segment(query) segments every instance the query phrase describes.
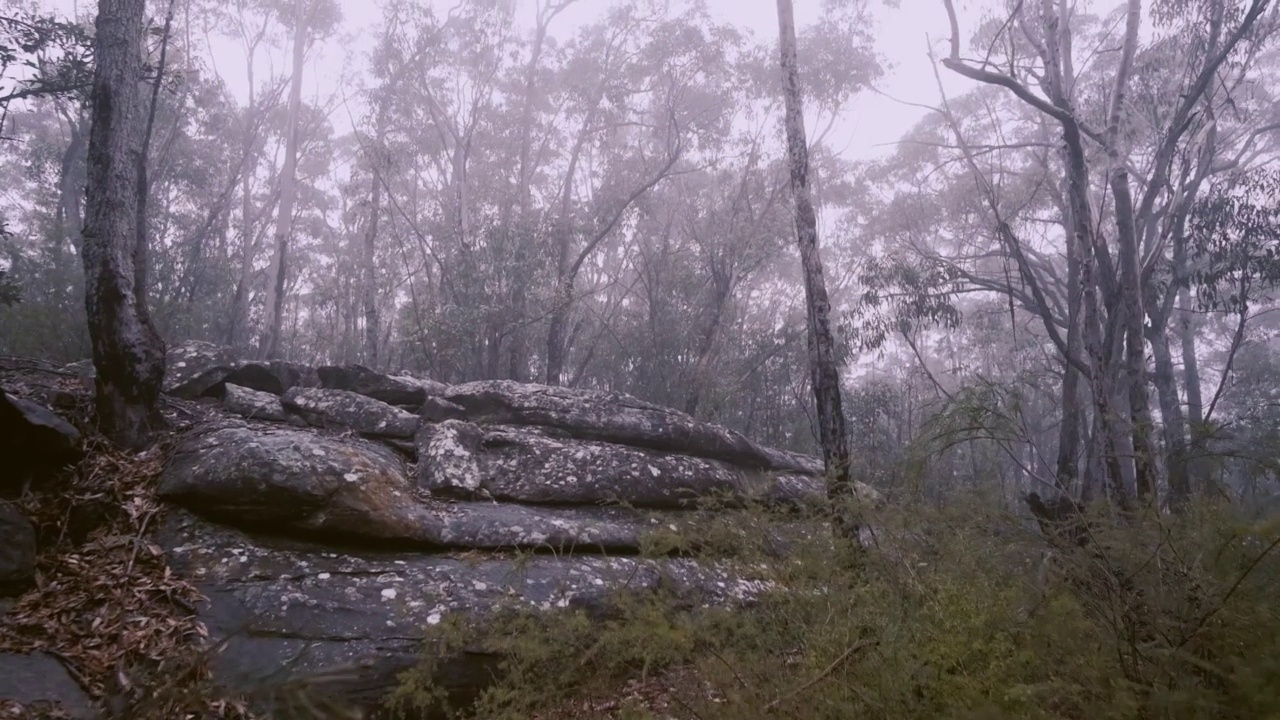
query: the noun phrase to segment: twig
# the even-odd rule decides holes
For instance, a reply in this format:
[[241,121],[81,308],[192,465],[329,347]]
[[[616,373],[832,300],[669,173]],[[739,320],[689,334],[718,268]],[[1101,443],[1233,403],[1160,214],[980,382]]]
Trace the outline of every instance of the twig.
[[775,710],[779,704],[786,700],[790,700],[811,688],[831,674],[843,663],[856,652],[867,647],[878,645],[879,640],[861,640],[848,648],[821,672],[810,680],[786,695],[782,696],[767,704],[764,709],[768,711]]
[[149,523],[157,511],[153,509],[145,515],[135,536],[132,545],[133,545],[131,553],[125,569],[125,578],[131,576],[132,572],[143,538],[146,533]]
[[721,662],[732,673],[739,684],[742,688],[747,689],[750,687],[741,676],[733,665],[728,662],[722,655],[713,648],[707,648],[709,652]]
[[1205,626],[1211,618],[1224,608],[1229,600],[1259,564],[1271,554],[1280,544],[1280,537],[1278,537],[1249,564],[1216,605],[1203,616],[1192,630],[1174,649],[1176,651],[1180,650],[1188,644]]

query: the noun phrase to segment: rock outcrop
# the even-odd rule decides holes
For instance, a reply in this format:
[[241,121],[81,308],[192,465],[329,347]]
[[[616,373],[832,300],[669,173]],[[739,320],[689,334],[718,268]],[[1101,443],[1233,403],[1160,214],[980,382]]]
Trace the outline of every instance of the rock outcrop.
[[[17,702],[27,710],[21,717],[68,717],[74,720],[92,720],[100,717],[89,698],[59,661],[52,656],[38,653],[32,654],[0,653],[0,706],[5,701]],[[63,715],[53,715],[54,710],[60,711]]]
[[[477,382],[452,387],[419,378],[381,374],[360,366],[309,368],[290,364],[242,362],[224,348],[192,343],[172,348],[166,390],[173,398],[202,399],[187,406],[160,483],[160,494],[172,507],[157,538],[174,570],[193,581],[208,601],[198,612],[214,640],[225,644],[215,662],[217,679],[243,691],[336,668],[349,669],[340,691],[345,700],[373,708],[417,657],[427,629],[454,614],[482,615],[503,607],[606,609],[617,597],[663,591],[691,605],[744,603],[769,586],[759,571],[711,556],[655,554],[655,540],[682,534],[713,516],[752,502],[790,506],[824,497],[819,461],[759,445],[741,434],[629,396],[500,381]],[[472,655],[449,659],[442,667],[446,685],[462,695],[489,680],[493,659]]]
[[46,407],[29,400],[0,391],[0,497],[15,495],[40,483],[66,466],[79,460],[82,455],[80,431]]
[[812,473],[821,471],[821,465],[816,460],[760,446],[739,433],[719,426],[697,421],[685,413],[618,393],[598,393],[574,389],[503,381],[480,381],[453,387],[443,395],[445,399],[465,409],[469,419],[482,423],[545,426],[559,429],[579,439],[600,441],[718,460],[754,469]]

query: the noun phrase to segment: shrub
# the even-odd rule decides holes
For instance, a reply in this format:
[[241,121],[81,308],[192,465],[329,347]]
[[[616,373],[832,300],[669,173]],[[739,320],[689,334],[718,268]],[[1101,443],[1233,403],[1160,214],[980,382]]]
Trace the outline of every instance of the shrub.
[[734,720],[786,717],[823,718],[1124,719],[1178,720],[1280,717],[1280,609],[1275,593],[1280,584],[1280,526],[1244,522],[1222,507],[1199,507],[1177,517],[1089,518],[1089,541],[1082,547],[1050,547],[1029,520],[997,511],[990,503],[974,497],[939,511],[915,507],[875,513],[877,548],[850,564],[848,550],[815,523],[782,561],[757,540],[776,532],[779,520],[757,509],[726,524],[710,523],[707,538],[660,538],[654,549],[717,548],[741,534],[728,562],[766,563],[779,590],[738,609],[694,606],[663,594],[617,600],[606,619],[582,611],[502,613],[481,623],[446,623],[433,629],[430,658],[408,675],[394,702],[402,709],[438,702],[437,659],[462,650],[483,651],[495,658],[495,682],[474,698],[450,708],[450,716],[493,719],[545,717],[670,717]]

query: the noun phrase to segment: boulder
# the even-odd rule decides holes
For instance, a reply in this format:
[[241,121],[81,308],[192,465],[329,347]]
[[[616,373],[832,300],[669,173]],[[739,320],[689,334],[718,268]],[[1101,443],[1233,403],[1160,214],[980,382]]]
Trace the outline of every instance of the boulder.
[[266,362],[251,361],[241,364],[227,376],[224,381],[246,388],[276,395],[281,395],[293,387],[303,387],[310,388],[321,387],[319,378],[314,368],[279,360]]
[[321,534],[338,539],[394,540],[430,543],[440,536],[438,518],[415,501],[399,458],[389,449],[355,438],[339,438],[292,429],[266,429],[224,422],[189,433],[179,444],[161,479],[159,494],[171,502],[234,525],[286,533]]
[[419,416],[370,397],[346,390],[295,387],[285,393],[282,400],[285,407],[301,416],[309,423],[317,427],[350,429],[363,434],[376,437],[407,438],[413,437],[420,422]]
[[171,346],[166,352],[166,373],[162,388],[165,393],[179,398],[191,400],[200,397],[224,381],[240,365],[234,350],[206,342],[191,341]]
[[465,419],[467,415],[466,409],[461,406],[439,397],[429,397],[420,408],[419,413],[423,419],[432,422],[439,422],[450,419]]
[[46,717],[41,708],[47,713],[49,709],[57,708],[74,720],[91,720],[100,716],[93,706],[89,698],[59,661],[49,655],[41,653],[26,654],[12,653],[0,653],[0,706],[6,701],[17,702],[26,708],[26,717]]
[[25,590],[34,577],[36,558],[36,532],[30,521],[10,503],[0,501],[0,595],[16,594]]
[[291,416],[286,412],[278,395],[237,385],[228,381],[223,385],[222,400],[224,410],[246,418],[280,422],[288,422]]
[[442,395],[449,387],[441,383],[405,376],[384,375],[361,365],[325,366],[316,369],[322,388],[350,391],[371,397],[393,405],[418,408],[430,397]]
[[760,446],[739,433],[717,425],[701,422],[680,411],[646,402],[624,394],[596,392],[499,380],[474,382],[451,387],[444,399],[465,408],[469,421],[495,424],[538,425],[559,428],[580,439],[603,441],[718,460],[749,468],[788,472],[819,473],[822,467],[816,460]]
[[31,401],[0,392],[0,467],[0,496],[13,496],[28,486],[38,483],[81,458],[81,434],[76,428],[47,408]]

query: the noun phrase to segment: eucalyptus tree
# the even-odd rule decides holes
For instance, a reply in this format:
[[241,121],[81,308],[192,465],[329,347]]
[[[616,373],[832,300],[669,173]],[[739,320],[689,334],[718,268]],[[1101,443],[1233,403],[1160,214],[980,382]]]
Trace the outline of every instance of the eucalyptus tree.
[[277,217],[274,228],[274,250],[268,274],[265,315],[258,351],[260,358],[274,358],[279,354],[285,299],[289,277],[289,251],[293,233],[294,207],[297,194],[297,173],[304,64],[308,43],[319,33],[332,30],[339,17],[331,0],[294,0],[291,17],[292,43],[292,62],[286,123],[286,143],[284,163],[280,175],[280,195]]
[[785,126],[788,148],[790,184],[795,210],[796,233],[804,271],[810,372],[813,393],[816,401],[819,430],[830,496],[837,497],[851,492],[850,463],[845,417],[842,405],[839,369],[830,318],[830,307],[818,244],[817,219],[809,187],[808,147],[805,135],[802,94],[796,48],[796,34],[791,0],[778,0],[779,39],[785,108]]
[[[1037,319],[1045,346],[1058,357],[1061,413],[1055,479],[1059,491],[1091,497],[1104,489],[1121,505],[1134,496],[1153,500],[1160,470],[1166,470],[1171,504],[1188,495],[1186,433],[1169,339],[1181,292],[1188,282],[1185,222],[1207,178],[1238,163],[1256,163],[1267,151],[1266,113],[1253,110],[1271,104],[1258,66],[1275,25],[1275,12],[1266,0],[1241,4],[1208,0],[1202,3],[1156,3],[1150,14],[1155,26],[1146,41],[1138,31],[1142,8],[1132,2],[1113,18],[1093,18],[1066,2],[1010,5],[1006,17],[985,23],[974,37],[977,56],[964,56],[955,8],[943,2],[953,29],[942,65],[987,87],[958,99],[947,98],[898,157],[915,157],[939,173],[928,182],[951,182],[963,205],[936,203],[921,219],[919,231],[928,232],[928,215],[951,226],[947,236],[971,244],[988,243],[976,252],[947,251],[935,243],[917,243],[917,257],[963,291],[995,291]],[[1148,388],[1154,388],[1159,408],[1161,450],[1154,434],[1155,416],[1146,408]],[[1194,347],[1186,345],[1183,354],[1194,367]],[[899,276],[921,287],[918,274]],[[1148,346],[1156,369],[1148,372]]]
[[147,306],[145,272],[147,231],[142,194],[146,192],[144,168],[148,121],[140,81],[143,69],[145,4],[143,0],[101,0],[96,23],[91,121],[88,149],[87,196],[83,248],[86,308],[96,370],[97,419],[104,432],[125,445],[142,445],[161,422],[157,406],[165,368],[164,344],[151,321]]

